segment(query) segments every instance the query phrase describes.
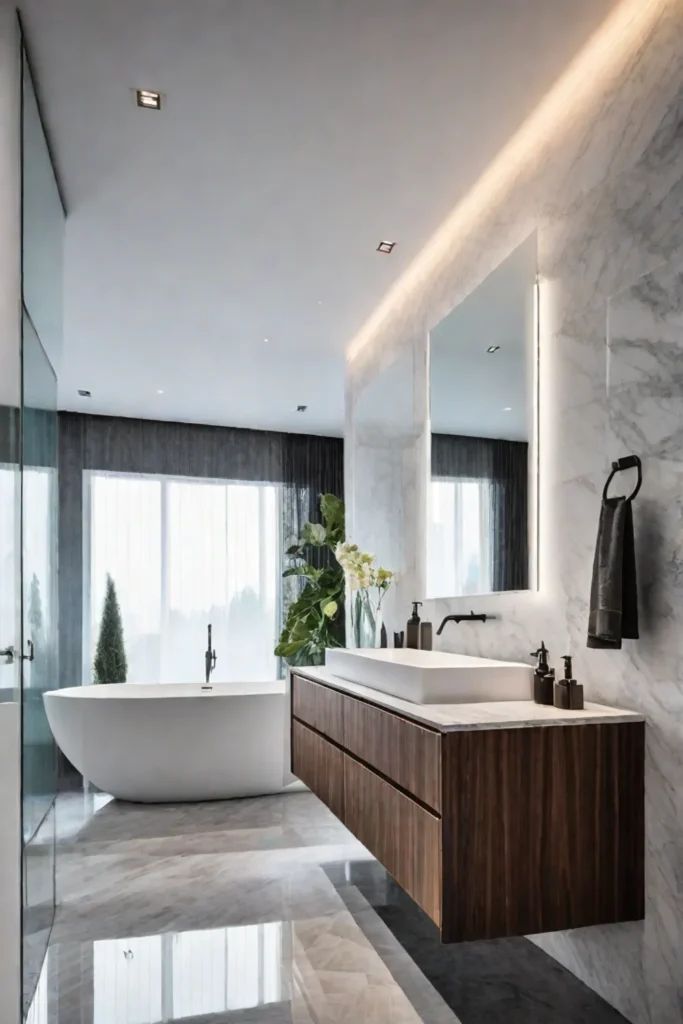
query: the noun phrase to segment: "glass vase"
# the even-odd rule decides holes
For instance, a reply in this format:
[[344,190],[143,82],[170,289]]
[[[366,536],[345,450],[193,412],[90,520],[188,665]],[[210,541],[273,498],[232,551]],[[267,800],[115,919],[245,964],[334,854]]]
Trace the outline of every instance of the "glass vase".
[[381,592],[374,588],[370,589],[364,588],[354,591],[351,609],[353,647],[358,648],[379,648],[381,644],[382,623],[381,600]]

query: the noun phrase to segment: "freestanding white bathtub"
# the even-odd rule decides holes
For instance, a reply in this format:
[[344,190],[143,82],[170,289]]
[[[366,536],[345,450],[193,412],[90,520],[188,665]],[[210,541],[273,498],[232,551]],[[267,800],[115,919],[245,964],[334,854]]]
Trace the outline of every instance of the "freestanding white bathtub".
[[225,799],[282,792],[297,782],[289,770],[288,689],[284,681],[261,683],[212,684],[209,690],[198,684],[123,684],[83,686],[47,692],[44,697],[48,720],[59,748],[86,779],[105,792],[124,800],[155,803]]

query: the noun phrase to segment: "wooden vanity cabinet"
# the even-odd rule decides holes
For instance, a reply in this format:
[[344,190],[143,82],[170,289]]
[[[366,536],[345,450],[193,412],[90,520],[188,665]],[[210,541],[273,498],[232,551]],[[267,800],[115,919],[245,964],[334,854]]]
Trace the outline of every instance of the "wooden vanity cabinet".
[[292,771],[330,808],[439,927],[443,941],[450,942],[539,933],[642,918],[644,914],[644,722],[440,731],[297,673],[292,675]]

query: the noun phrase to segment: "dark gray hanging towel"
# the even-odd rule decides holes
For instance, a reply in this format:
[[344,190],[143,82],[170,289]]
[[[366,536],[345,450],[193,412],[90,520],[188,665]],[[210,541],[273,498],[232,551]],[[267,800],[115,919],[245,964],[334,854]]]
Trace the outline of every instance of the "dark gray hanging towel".
[[638,639],[637,584],[633,520],[631,500],[624,497],[603,499],[600,515],[591,589],[587,644],[588,648],[619,649],[622,645],[622,639]]

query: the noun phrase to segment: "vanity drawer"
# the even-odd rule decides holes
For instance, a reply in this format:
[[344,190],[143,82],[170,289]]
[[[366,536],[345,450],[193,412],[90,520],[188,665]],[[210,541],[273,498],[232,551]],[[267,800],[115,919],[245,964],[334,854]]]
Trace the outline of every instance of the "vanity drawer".
[[344,755],[339,749],[294,719],[292,723],[292,772],[319,797],[341,821],[344,816]]
[[438,926],[441,920],[441,823],[439,819],[349,756],[344,755],[344,824],[376,858]]
[[292,674],[292,715],[324,735],[343,746],[343,696],[340,692]]
[[441,738],[439,734],[370,704],[344,695],[344,748],[380,772],[401,787],[435,810],[441,811]]

